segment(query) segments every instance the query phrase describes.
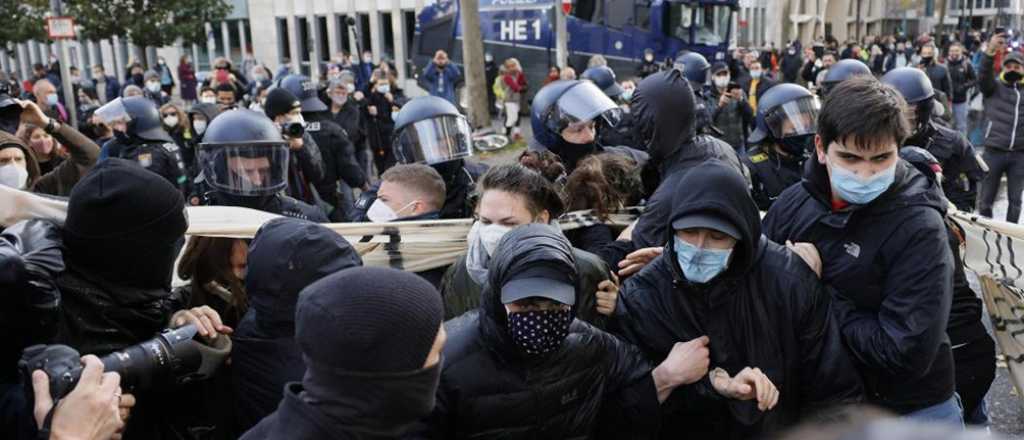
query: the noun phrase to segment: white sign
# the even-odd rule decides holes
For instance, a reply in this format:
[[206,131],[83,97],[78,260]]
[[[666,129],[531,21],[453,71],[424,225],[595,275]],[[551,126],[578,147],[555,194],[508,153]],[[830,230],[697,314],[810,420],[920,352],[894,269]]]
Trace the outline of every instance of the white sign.
[[74,21],[72,17],[47,17],[47,24],[48,34],[50,39],[62,39],[64,38],[71,39],[75,38]]
[[541,20],[503,20],[499,22],[500,33],[499,31],[499,39],[505,41],[526,41],[531,38],[530,31],[532,30],[534,40],[541,40]]

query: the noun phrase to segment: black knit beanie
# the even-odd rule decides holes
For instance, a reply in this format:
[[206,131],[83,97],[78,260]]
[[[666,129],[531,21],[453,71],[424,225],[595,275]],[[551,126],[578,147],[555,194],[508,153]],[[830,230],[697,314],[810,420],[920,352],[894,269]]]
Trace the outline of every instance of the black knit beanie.
[[422,370],[438,333],[443,317],[443,307],[440,295],[431,284],[415,274],[388,268],[358,267],[343,270],[322,279],[303,290],[298,301],[296,317],[296,339],[308,363],[343,371],[380,373]]
[[285,89],[281,88],[276,88],[269,91],[264,106],[264,113],[271,119],[273,119],[280,115],[286,114],[296,108],[301,107],[301,103],[292,93]]
[[[111,158],[97,164],[71,191],[63,234],[68,253],[78,265],[94,269],[90,271],[112,281],[126,281],[138,287],[161,287],[170,279],[169,265],[173,264],[173,255],[167,257],[181,241],[188,225],[183,196],[174,186],[161,176],[127,160]],[[136,265],[141,271],[132,269]]]

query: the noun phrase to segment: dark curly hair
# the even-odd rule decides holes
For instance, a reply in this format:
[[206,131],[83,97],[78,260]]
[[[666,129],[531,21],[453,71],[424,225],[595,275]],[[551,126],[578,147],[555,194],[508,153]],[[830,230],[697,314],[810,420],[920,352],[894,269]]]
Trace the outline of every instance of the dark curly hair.
[[605,221],[610,213],[622,206],[626,206],[635,202],[642,190],[639,165],[633,160],[623,155],[604,153],[583,158],[569,177],[565,187],[567,211],[593,209],[596,216]]

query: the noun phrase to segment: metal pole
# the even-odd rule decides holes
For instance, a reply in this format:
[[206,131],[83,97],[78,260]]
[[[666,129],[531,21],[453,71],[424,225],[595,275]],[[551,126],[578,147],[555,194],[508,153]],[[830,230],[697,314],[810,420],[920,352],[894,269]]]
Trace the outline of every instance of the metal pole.
[[856,39],[859,44],[861,37],[861,0],[857,0],[856,7]]
[[[63,85],[64,102],[70,119],[71,125],[76,128],[78,127],[76,99],[69,69],[69,58],[67,42],[62,39],[57,41],[57,46],[60,59],[60,63],[61,81]],[[55,16],[60,16],[62,12],[61,0],[51,0],[51,10]]]

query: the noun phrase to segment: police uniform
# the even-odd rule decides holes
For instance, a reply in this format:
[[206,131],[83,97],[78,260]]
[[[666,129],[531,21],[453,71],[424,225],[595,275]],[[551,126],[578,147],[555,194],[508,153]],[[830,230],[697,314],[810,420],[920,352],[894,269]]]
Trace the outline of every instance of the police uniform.
[[[112,147],[110,151],[119,151],[118,157],[136,162],[141,166],[165,178],[181,191],[185,191],[187,180],[186,169],[179,147],[172,142],[145,142],[145,143]],[[120,143],[116,138],[113,142]]]
[[[336,208],[336,215],[345,215],[352,210],[352,188],[361,188],[366,182],[366,177],[363,171],[356,161],[355,156],[355,149],[344,129],[326,116],[318,112],[311,114],[306,129],[319,147],[323,162],[324,178],[316,185],[321,198],[326,202]],[[337,220],[343,220],[340,216]]]
[[764,147],[760,145],[751,148],[740,157],[741,161],[750,171],[751,183],[751,193],[759,209],[766,212],[782,192],[793,184],[800,182],[802,175],[803,161],[790,158],[785,158],[773,151],[769,151]]
[[717,101],[710,86],[704,86],[694,90],[696,107],[695,110],[695,125],[698,134],[705,134],[718,137],[722,134],[714,125],[714,112],[717,107]]
[[981,168],[976,158],[976,150],[963,134],[957,131],[943,126],[932,121],[922,136],[909,139],[903,144],[907,146],[918,146],[930,151],[938,160],[943,170],[944,179],[942,183],[943,190],[947,198],[961,211],[970,212],[974,210],[977,194],[978,183],[984,176],[984,172]]

